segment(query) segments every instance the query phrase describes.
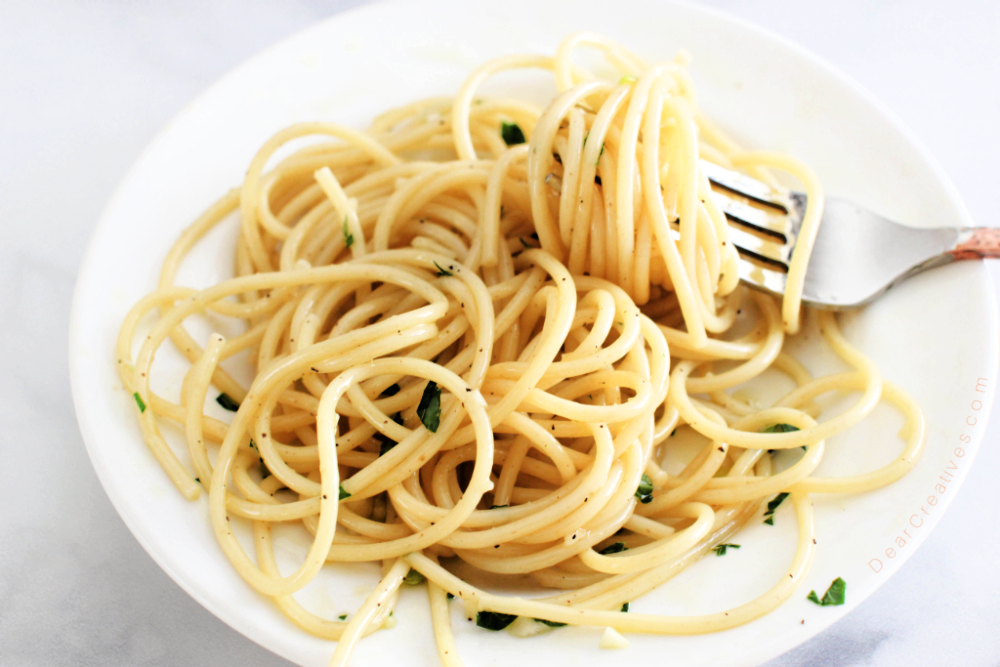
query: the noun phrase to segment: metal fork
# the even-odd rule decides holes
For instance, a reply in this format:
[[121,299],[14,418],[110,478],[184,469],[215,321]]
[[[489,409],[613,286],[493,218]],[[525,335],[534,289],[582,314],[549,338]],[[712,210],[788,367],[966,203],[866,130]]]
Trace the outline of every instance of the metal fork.
[[[922,271],[958,260],[1000,257],[1000,228],[913,228],[896,223],[843,199],[826,197],[822,220],[806,273],[803,301],[814,308],[837,309],[858,306],[870,302],[896,284]],[[730,222],[731,240],[740,254],[740,278],[748,285],[778,295],[784,294],[789,261],[793,254],[806,203],[806,195],[799,192],[778,192],[763,182],[701,159],[700,166],[712,185],[713,197]]]

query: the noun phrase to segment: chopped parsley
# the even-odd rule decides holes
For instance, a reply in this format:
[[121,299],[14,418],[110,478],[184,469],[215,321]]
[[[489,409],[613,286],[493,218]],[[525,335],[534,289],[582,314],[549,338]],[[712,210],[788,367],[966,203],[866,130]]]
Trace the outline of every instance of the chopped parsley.
[[492,505],[489,509],[491,510],[496,509],[505,508],[509,507],[509,505]]
[[[801,430],[797,427],[786,423],[768,425],[761,433],[787,433]],[[768,450],[769,455],[770,454],[777,450]],[[807,446],[802,446],[802,450],[807,450]]]
[[338,500],[342,501],[343,500],[351,497],[351,494],[347,492],[341,483],[339,486],[339,496]]
[[346,248],[350,249],[354,243],[354,239],[353,235],[350,231],[348,223],[348,218],[345,216],[342,229],[345,240]]
[[774,525],[774,515],[775,511],[790,494],[787,492],[783,492],[778,494],[775,498],[768,502],[767,509],[764,514],[766,518],[764,523],[768,525]]
[[348,615],[346,614],[342,614],[338,616],[338,619],[342,621],[346,620]]
[[[764,515],[769,516],[773,515],[775,511],[783,502],[787,498],[789,494],[788,492],[783,492],[778,494],[775,498],[768,502],[767,509]],[[771,524],[773,526],[773,520]]]
[[504,629],[516,620],[517,616],[515,615],[486,611],[477,612],[476,619],[476,625],[489,630],[498,631]]
[[514,123],[502,122],[501,127],[501,137],[507,146],[511,146],[525,143],[525,136],[518,124]]
[[441,277],[453,276],[453,273],[450,271],[441,267],[435,260],[434,265],[437,269],[436,276]]
[[380,394],[380,398],[389,397],[393,396],[399,393],[401,387],[397,384],[393,384],[388,387]]
[[605,145],[606,144],[602,143],[598,157],[595,163],[595,165],[599,166],[601,158],[605,149]]
[[447,593],[446,594],[446,598],[449,600],[454,599],[455,595],[449,592]]
[[[259,456],[261,475],[262,479],[267,478],[271,474],[265,463],[264,459],[260,456]],[[249,447],[254,450],[259,452],[252,437],[249,441]]]
[[653,499],[652,493],[653,491],[653,485],[651,480],[647,474],[643,473],[640,483],[634,495],[644,504],[650,503]]
[[403,584],[410,586],[417,586],[424,582],[426,579],[424,575],[415,569],[410,569],[406,576],[403,579]]
[[[380,449],[379,456],[382,456],[392,449],[398,443],[390,438],[386,435],[380,432],[376,432],[375,437],[381,444]],[[399,425],[403,425],[403,420],[400,412],[396,412],[392,417],[392,420]],[[396,387],[398,391],[398,385],[392,385]]]
[[197,483],[201,484],[201,481],[199,477],[196,477],[195,480]]
[[799,428],[786,423],[779,423],[770,425],[764,428],[762,432],[765,433],[785,433],[799,431]]
[[741,545],[729,543],[725,543],[714,546],[712,549],[716,554],[718,556],[722,556],[726,555],[728,548],[737,549],[741,548]]
[[628,550],[624,542],[619,541],[612,544],[597,552],[602,555],[608,555],[622,552]]
[[821,600],[813,589],[807,597],[807,599],[821,606],[835,606],[845,604],[846,582],[838,576],[831,584]]
[[544,619],[535,618],[534,620],[538,622],[554,628],[566,626],[568,624],[548,620]]
[[424,390],[417,408],[417,413],[425,428],[432,432],[436,432],[440,424],[441,410],[441,390],[434,381],[429,381]]
[[134,392],[133,396],[138,406],[140,413],[144,413],[146,409],[146,405],[141,397],[138,392]]
[[629,612],[630,604],[630,602],[626,602],[622,605],[621,610],[621,612],[625,613]]
[[229,411],[236,412],[239,408],[239,404],[226,393],[222,391],[216,399],[216,402],[223,408]]

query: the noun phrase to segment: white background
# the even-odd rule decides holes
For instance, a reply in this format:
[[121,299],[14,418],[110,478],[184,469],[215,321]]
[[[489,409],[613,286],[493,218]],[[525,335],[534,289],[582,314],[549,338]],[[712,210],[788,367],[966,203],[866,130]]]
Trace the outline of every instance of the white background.
[[[176,0],[162,3],[32,0],[3,0],[0,7],[0,337],[0,665],[155,665],[276,666],[289,664],[239,635],[195,603],[154,564],[119,520],[90,466],[74,419],[66,368],[68,315],[75,275],[88,237],[116,184],[157,130],[200,92],[247,57],[314,22],[364,1]],[[970,0],[878,3],[850,0],[820,4],[790,0],[706,1],[803,44],[848,73],[888,105],[930,149],[956,184],[978,224],[997,226],[1000,141],[1000,3]],[[994,419],[970,476],[943,521],[902,571],[849,616],[809,642],[768,664],[772,667],[807,665],[1000,665],[1000,488],[998,484],[1000,420]],[[1000,289],[1000,266],[990,269]]]

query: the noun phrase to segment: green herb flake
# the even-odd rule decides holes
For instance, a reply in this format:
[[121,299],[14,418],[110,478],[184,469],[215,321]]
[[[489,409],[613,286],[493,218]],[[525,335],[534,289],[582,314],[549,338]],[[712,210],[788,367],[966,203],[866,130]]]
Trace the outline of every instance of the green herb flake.
[[453,273],[449,270],[443,268],[434,260],[434,265],[437,269],[436,275],[439,277],[448,277],[453,276]]
[[424,390],[417,408],[417,413],[423,425],[431,432],[436,432],[440,424],[441,410],[441,390],[434,381],[429,381]]
[[807,597],[807,599],[821,606],[837,606],[845,604],[846,586],[846,582],[838,576],[831,584],[824,595],[822,599],[818,598],[815,590],[811,591]]
[[498,631],[507,627],[516,620],[517,616],[515,615],[486,611],[477,612],[476,619],[476,625],[489,630]]
[[651,480],[645,472],[642,476],[641,481],[634,495],[644,504],[652,502],[653,498],[652,494],[653,490],[653,485]]
[[195,480],[197,483],[201,484],[201,481],[199,477],[196,477]]
[[146,405],[141,397],[138,392],[134,392],[133,396],[138,406],[140,413],[144,413],[146,409]]
[[376,434],[381,443],[380,447],[379,456],[383,456],[393,448],[398,443],[390,439],[382,434]]
[[773,515],[775,511],[783,502],[790,494],[787,492],[783,492],[778,494],[775,498],[768,502],[767,509],[765,516]]
[[489,508],[490,510],[497,509],[506,508],[510,506],[508,505],[493,505]]
[[[386,435],[380,432],[376,432],[375,437],[381,444],[380,449],[379,456],[385,455],[389,451],[398,444],[398,443],[390,438]],[[397,412],[392,417],[393,421],[399,425],[403,425],[403,420],[401,413]]]
[[338,500],[342,501],[352,496],[347,492],[341,483],[339,486],[339,496]]
[[449,592],[447,593],[446,594],[446,598],[449,600],[454,599],[455,595]]
[[548,620],[544,619],[535,618],[534,620],[538,622],[554,628],[563,627],[567,625],[566,623],[562,623]]
[[410,569],[406,576],[403,579],[403,584],[410,586],[416,586],[422,584],[426,579],[424,575],[415,569]]
[[223,408],[229,411],[236,412],[239,408],[239,404],[226,393],[224,392],[218,395],[216,402]]
[[595,163],[595,167],[600,165],[601,158],[605,149],[605,145],[606,144],[602,143],[599,153],[599,154]]
[[774,525],[774,517],[770,516],[762,523],[769,525]]
[[742,545],[727,543],[715,545],[712,549],[716,554],[718,556],[725,556],[728,548],[737,549],[741,548]]
[[635,83],[637,81],[636,77],[626,75],[621,78],[618,83],[620,85]]
[[390,397],[398,394],[401,389],[400,385],[398,383],[394,383],[388,387],[380,394],[380,398]]
[[501,137],[507,146],[512,146],[526,143],[525,135],[517,123],[509,123],[504,121],[501,125]]
[[353,235],[350,231],[348,223],[348,218],[345,216],[342,229],[345,240],[346,248],[350,249],[354,243],[354,239]]
[[338,616],[338,619],[342,621],[346,620],[348,616],[347,614],[342,614]]
[[622,552],[628,550],[624,542],[619,541],[612,544],[597,552],[602,555],[608,555]]
[[773,424],[766,427],[762,430],[762,433],[787,433],[801,430],[797,427],[786,423],[779,423],[777,424]]
[[621,610],[621,612],[625,613],[629,612],[630,604],[630,602],[626,602],[622,605]]

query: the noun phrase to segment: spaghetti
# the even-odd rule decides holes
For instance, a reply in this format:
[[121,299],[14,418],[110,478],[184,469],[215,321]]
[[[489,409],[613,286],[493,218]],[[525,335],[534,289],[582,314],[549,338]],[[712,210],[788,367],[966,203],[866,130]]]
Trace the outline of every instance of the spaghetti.
[[[509,55],[477,69],[452,99],[428,99],[385,113],[365,133],[329,123],[302,123],[278,132],[256,153],[241,187],[226,194],[182,234],[163,263],[158,289],[135,304],[122,326],[116,353],[122,382],[135,397],[143,437],[173,483],[189,501],[207,492],[212,526],[221,547],[240,575],[306,631],[338,642],[331,664],[344,665],[358,640],[388,623],[402,582],[413,570],[425,576],[441,663],[459,666],[445,593],[461,598],[470,616],[479,611],[554,624],[603,625],[622,632],[677,634],[717,631],[754,620],[791,597],[811,564],[815,542],[811,493],[865,492],[905,475],[921,452],[925,429],[919,407],[843,338],[832,313],[813,313],[829,346],[854,370],[816,379],[782,347],[799,330],[803,278],[822,208],[822,191],[812,172],[791,157],[742,150],[699,113],[684,57],[651,66],[616,43],[589,33],[564,40],[553,57]],[[657,587],[739,530],[768,497],[788,492],[797,515],[798,547],[787,571],[767,593],[734,609],[703,616],[679,617],[619,613],[621,605]],[[740,169],[778,187],[769,169],[784,170],[803,183],[809,201],[782,301],[739,285],[736,252],[698,159]],[[874,472],[838,479],[813,476],[824,455],[824,441],[858,423],[884,398],[906,416],[905,448],[894,462]],[[384,578],[349,622],[320,618],[292,597],[329,562],[379,562]],[[186,255],[208,231],[235,212],[241,222],[233,278],[201,290],[177,286],[175,278]],[[521,68],[551,70],[560,93],[544,110],[522,101],[481,99],[477,88],[497,72]],[[456,558],[484,572],[528,575],[559,594],[536,601],[492,594],[462,581],[447,565]],[[178,403],[153,393],[149,385],[153,359],[167,338],[191,361]],[[281,575],[272,549],[271,524],[297,522],[314,538],[297,571]],[[757,410],[728,391],[769,369],[781,371],[798,386],[770,407]],[[215,333],[202,345],[184,328],[187,319],[208,313],[245,322],[245,332],[228,340]],[[619,81],[597,79],[570,59],[579,47],[597,48],[622,75]],[[700,436],[699,451],[671,474],[663,462],[679,426]],[[850,409],[822,422],[815,398],[838,389],[860,395]],[[257,373],[247,389],[219,365],[240,352],[249,354]],[[204,414],[211,385],[237,410],[231,425]],[[159,431],[162,419],[183,425],[188,449],[184,463]],[[246,554],[233,533],[232,515],[252,521],[256,554]],[[778,472],[774,452],[806,446],[798,462]],[[133,356],[137,330],[150,314],[156,320]],[[753,320],[748,332],[736,334],[737,312]],[[326,139],[291,150],[288,142],[317,135]]]

